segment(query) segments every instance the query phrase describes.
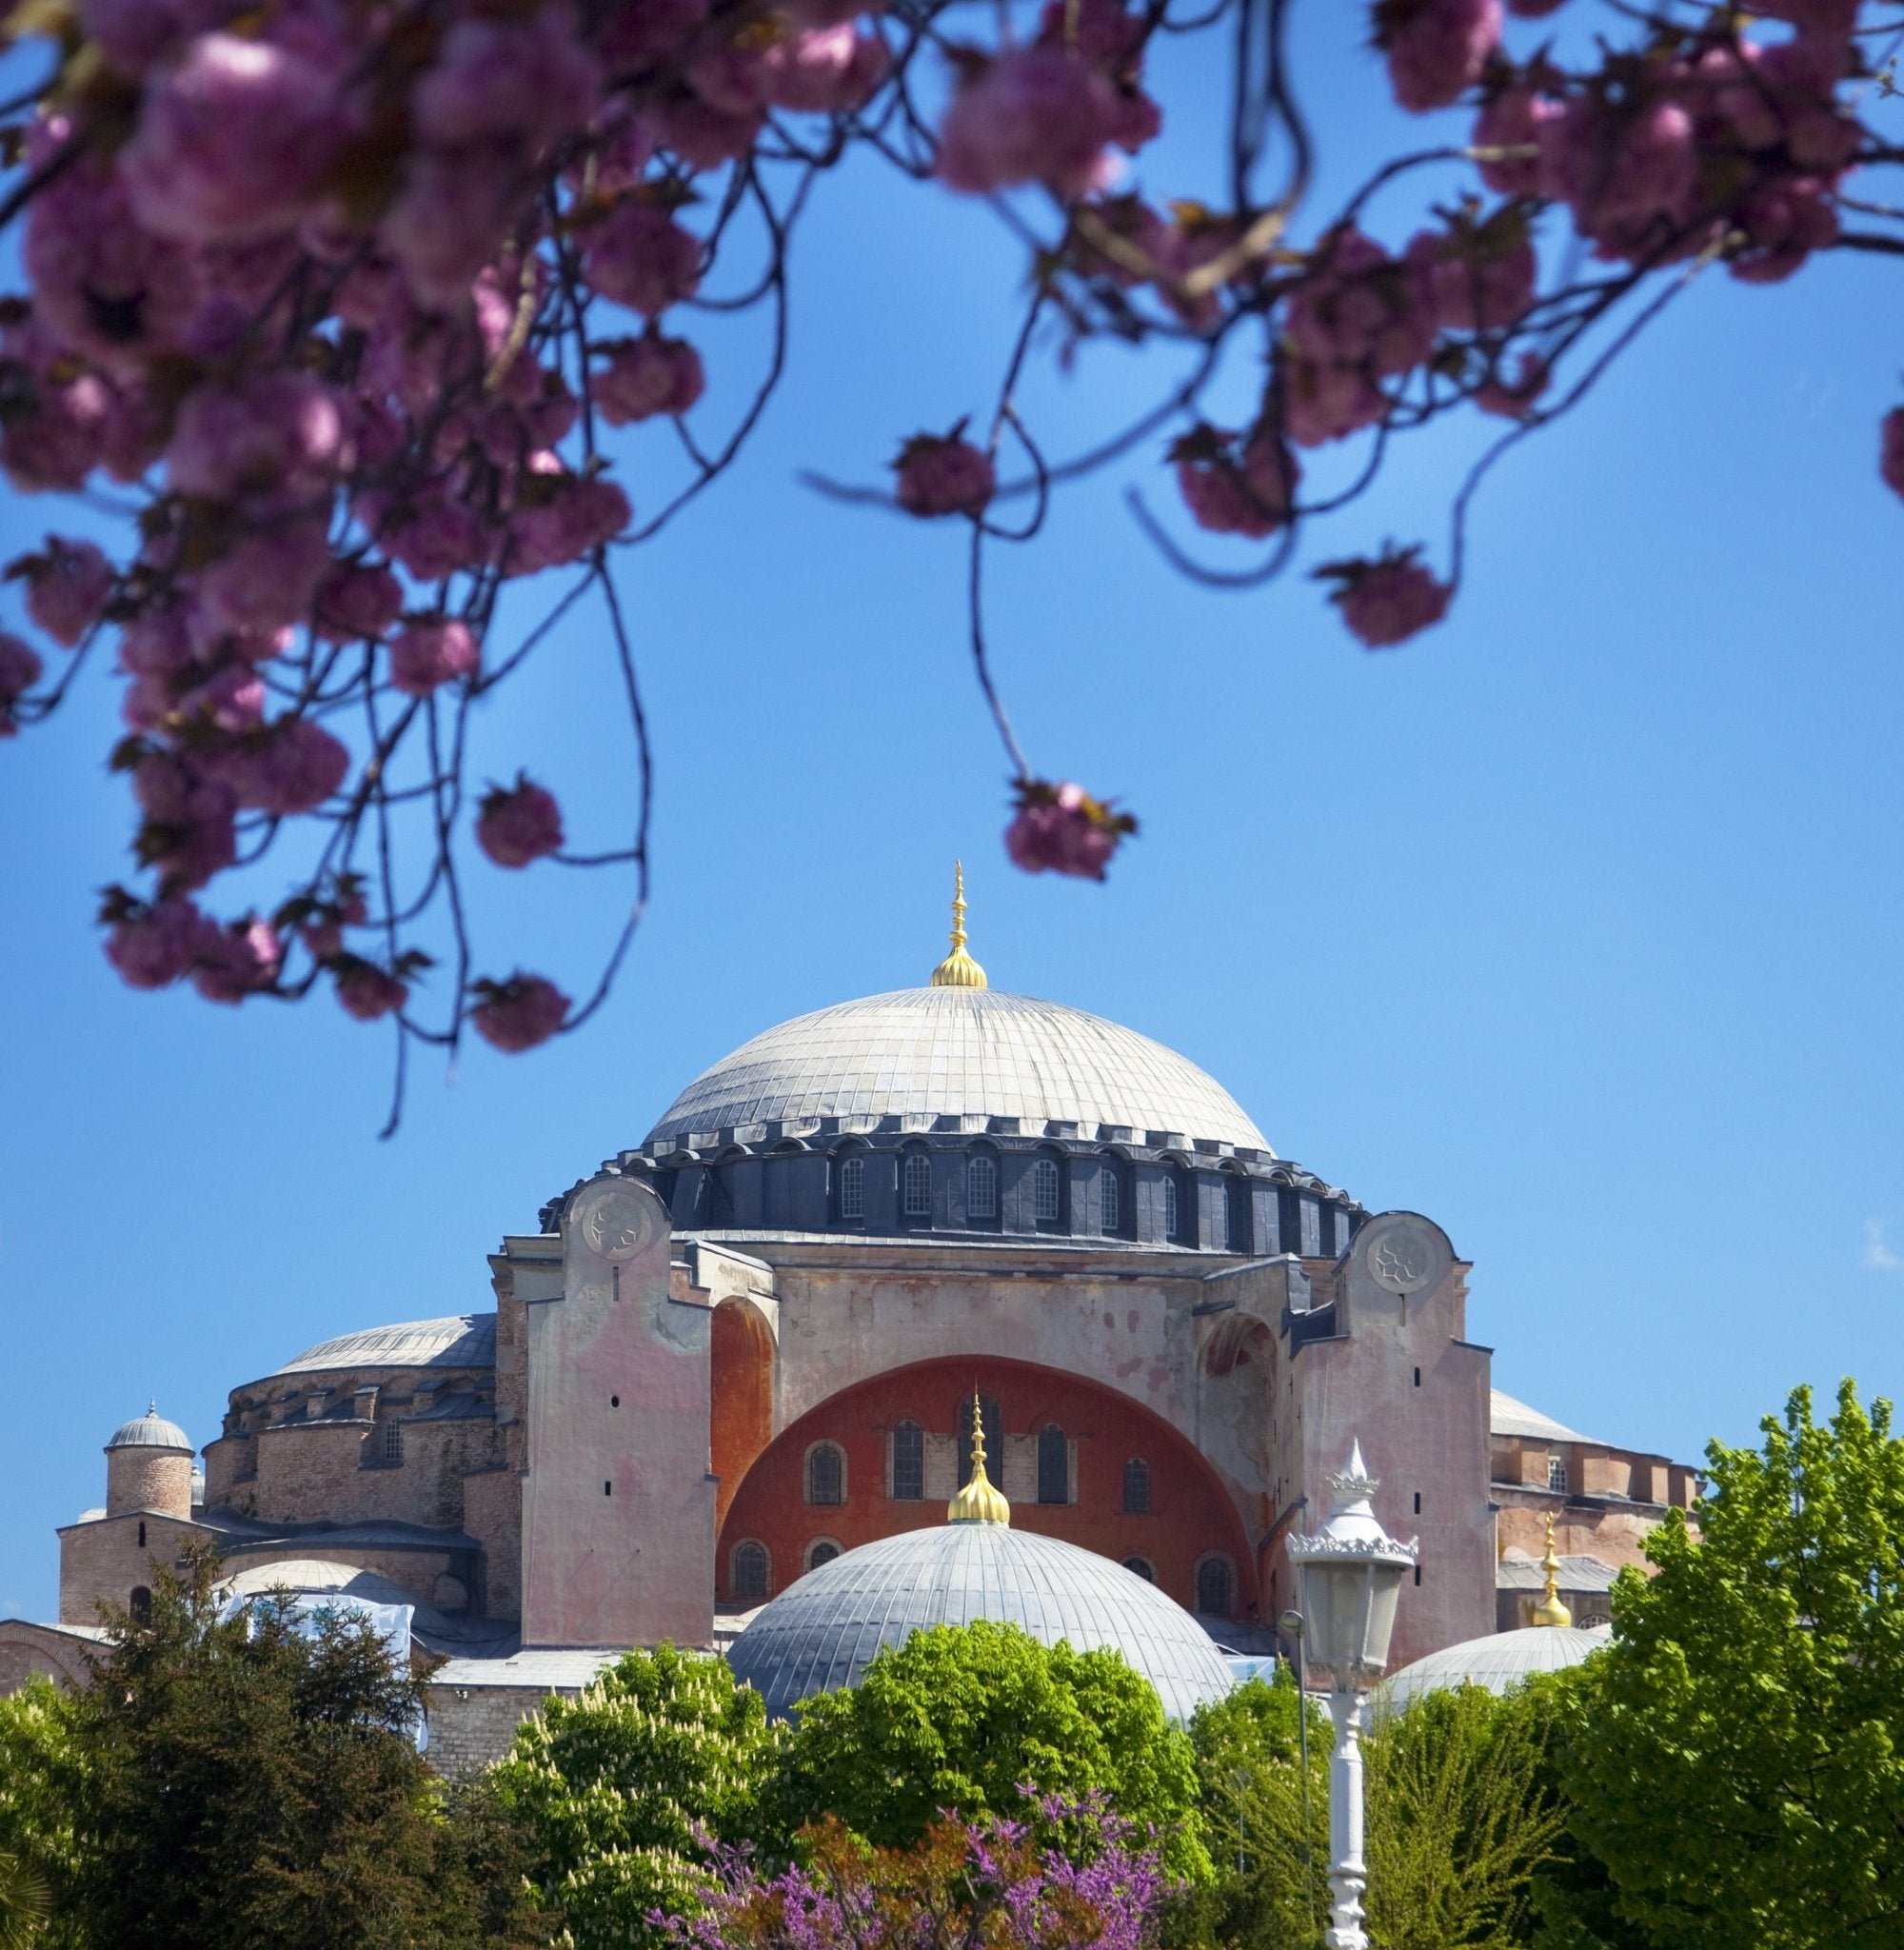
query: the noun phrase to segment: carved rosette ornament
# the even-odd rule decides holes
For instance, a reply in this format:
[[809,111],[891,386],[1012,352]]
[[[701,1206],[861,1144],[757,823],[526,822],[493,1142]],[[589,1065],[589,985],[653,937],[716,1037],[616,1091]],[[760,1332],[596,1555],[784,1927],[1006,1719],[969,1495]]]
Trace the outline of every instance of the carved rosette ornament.
[[591,1251],[609,1263],[619,1264],[639,1257],[655,1234],[652,1200],[631,1184],[610,1183],[585,1196],[577,1218],[580,1236]]
[[1367,1248],[1367,1265],[1371,1276],[1379,1286],[1398,1296],[1410,1295],[1430,1283],[1437,1257],[1431,1241],[1418,1228],[1402,1226],[1382,1232]]

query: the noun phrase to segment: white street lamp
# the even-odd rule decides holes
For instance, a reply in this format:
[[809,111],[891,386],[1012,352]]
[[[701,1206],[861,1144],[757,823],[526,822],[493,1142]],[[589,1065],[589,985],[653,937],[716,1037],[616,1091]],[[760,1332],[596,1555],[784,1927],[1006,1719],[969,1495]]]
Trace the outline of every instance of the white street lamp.
[[1315,1535],[1292,1537],[1287,1547],[1299,1576],[1306,1662],[1327,1670],[1331,1680],[1330,1709],[1336,1735],[1330,1768],[1331,1926],[1323,1938],[1328,1950],[1369,1950],[1360,1898],[1366,1885],[1360,1731],[1366,1693],[1385,1669],[1402,1577],[1416,1562],[1418,1542],[1403,1544],[1389,1537],[1375,1517],[1370,1500],[1378,1483],[1369,1476],[1357,1442],[1345,1470],[1329,1478],[1335,1498],[1329,1519]]

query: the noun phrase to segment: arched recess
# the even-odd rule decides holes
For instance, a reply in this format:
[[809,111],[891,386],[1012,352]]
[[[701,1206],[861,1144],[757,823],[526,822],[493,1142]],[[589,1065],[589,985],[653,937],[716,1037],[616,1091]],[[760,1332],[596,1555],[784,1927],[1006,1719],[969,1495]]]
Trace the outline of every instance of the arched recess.
[[[1121,1562],[1136,1556],[1153,1566],[1158,1586],[1186,1607],[1194,1601],[1198,1562],[1214,1554],[1237,1567],[1237,1616],[1253,1617],[1258,1598],[1255,1563],[1241,1516],[1217,1470],[1170,1423],[1108,1383],[1052,1367],[969,1352],[911,1364],[853,1383],[800,1416],[761,1450],[732,1495],[723,1483],[719,1598],[732,1602],[724,1581],[732,1547],[744,1537],[762,1540],[778,1564],[798,1564],[816,1525],[805,1497],[804,1461],[815,1443],[835,1443],[845,1453],[845,1501],[825,1512],[825,1534],[846,1549],[945,1519],[945,1502],[958,1484],[958,1434],[953,1414],[978,1390],[999,1402],[1002,1439],[986,1470],[1011,1500],[1014,1526],[1061,1538]],[[1055,1424],[1076,1444],[1076,1494],[1067,1503],[1039,1502],[1038,1447],[1041,1431]],[[901,1501],[891,1495],[886,1448],[892,1429],[910,1421],[924,1433],[924,1497]],[[1143,1456],[1151,1472],[1149,1508],[1124,1509],[1124,1470],[1131,1456]]]
[[771,1441],[775,1350],[771,1329],[760,1309],[744,1298],[724,1300],[714,1308],[711,1325],[711,1382],[710,1462],[717,1481],[716,1525],[722,1525],[746,1473]]

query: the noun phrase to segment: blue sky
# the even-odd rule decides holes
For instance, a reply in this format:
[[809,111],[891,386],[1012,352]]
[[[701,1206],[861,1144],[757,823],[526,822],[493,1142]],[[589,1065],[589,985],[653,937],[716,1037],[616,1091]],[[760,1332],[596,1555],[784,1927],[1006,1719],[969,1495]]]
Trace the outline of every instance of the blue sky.
[[[793,375],[742,469],[625,575],[660,751],[655,905],[617,996],[589,1031],[540,1055],[419,1066],[402,1133],[380,1144],[390,1048],[327,1003],[231,1011],[119,987],[89,925],[96,887],[124,872],[125,799],[100,773],[116,706],[96,684],[56,723],[0,749],[0,828],[10,835],[0,994],[9,1055],[0,1104],[0,1614],[52,1615],[58,1523],[102,1497],[104,1438],[149,1397],[207,1442],[229,1389],[331,1332],[490,1304],[484,1254],[605,1155],[636,1142],[690,1075],[765,1025],[834,1000],[920,982],[942,951],[951,859],[966,860],[974,947],[995,983],[1097,1010],[1180,1047],[1228,1084],[1279,1148],[1367,1202],[1432,1214],[1473,1262],[1470,1334],[1496,1347],[1497,1383],[1606,1439],[1696,1457],[1710,1435],[1741,1442],[1796,1382],[1895,1393],[1904,1345],[1904,1128],[1900,1130],[1898,504],[1875,480],[1875,420],[1900,394],[1890,271],[1874,261],[1830,262],[1770,292],[1708,279],[1661,323],[1581,412],[1501,468],[1478,509],[1469,585],[1448,625],[1397,654],[1361,653],[1300,580],[1239,597],[1186,585],[1148,550],[1121,501],[1132,480],[1169,496],[1152,451],[1063,500],[1040,546],[996,560],[995,654],[1034,764],[1125,796],[1145,824],[1105,887],[1022,877],[1002,856],[1002,765],[965,667],[958,537],[827,504],[797,485],[802,468],[871,479],[903,434],[983,407],[995,385],[1021,269],[982,213],[868,176],[836,186],[798,248]],[[547,775],[585,837],[613,838],[628,762],[603,725],[600,642],[584,623],[481,726],[482,766]],[[578,979],[615,927],[622,887],[540,868],[482,897],[499,952]],[[1419,535],[1438,553],[1460,438],[1402,449],[1378,495],[1319,536],[1311,559]],[[1374,64],[1347,45],[1316,47],[1310,95],[1340,172],[1394,134]],[[1061,446],[1140,396],[1139,362],[1108,351],[1029,389]],[[1216,139],[1193,106],[1174,122],[1165,188],[1186,184]],[[51,504],[0,503],[9,552],[70,519]],[[713,358],[708,425],[736,408],[744,328]],[[660,449],[635,442],[627,458],[637,502],[653,502]]]

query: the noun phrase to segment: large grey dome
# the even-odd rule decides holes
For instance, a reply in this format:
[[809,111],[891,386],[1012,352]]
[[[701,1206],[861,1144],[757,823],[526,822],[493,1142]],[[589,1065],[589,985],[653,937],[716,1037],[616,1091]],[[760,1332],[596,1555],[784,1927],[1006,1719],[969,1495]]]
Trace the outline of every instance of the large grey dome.
[[1077,1649],[1114,1648],[1156,1687],[1168,1717],[1185,1722],[1199,1705],[1228,1693],[1232,1675],[1215,1644],[1193,1617],[1155,1586],[1106,1557],[1051,1538],[985,1522],[926,1526],[861,1546],[806,1574],[760,1611],[728,1652],[736,1677],[761,1692],[770,1717],[783,1717],[794,1703],[811,1694],[854,1685],[880,1648],[902,1643],[918,1628],[984,1620],[1017,1624],[1044,1644],[1067,1641]]
[[1131,1132],[1137,1143],[1204,1140],[1273,1154],[1264,1137],[1225,1089],[1185,1058],[1129,1029],[1081,1011],[1030,997],[971,987],[923,987],[844,1003],[778,1025],[752,1039],[691,1082],[647,1136],[646,1147],[750,1125],[824,1118],[976,1117],[1018,1120],[1021,1132],[1041,1135],[1053,1123],[1080,1126],[1079,1135],[1096,1139],[1103,1125]]
[[1497,1695],[1505,1694],[1534,1673],[1559,1670],[1578,1663],[1609,1642],[1611,1628],[1536,1625],[1489,1635],[1434,1652],[1393,1674],[1382,1685],[1380,1693],[1387,1705],[1398,1711],[1427,1692],[1475,1683]]
[[456,1366],[483,1367],[494,1365],[496,1316],[492,1311],[397,1323],[347,1334],[309,1347],[275,1372],[283,1376],[355,1368]]

